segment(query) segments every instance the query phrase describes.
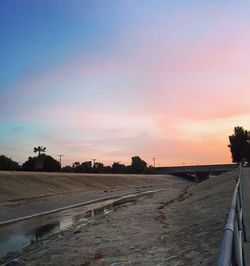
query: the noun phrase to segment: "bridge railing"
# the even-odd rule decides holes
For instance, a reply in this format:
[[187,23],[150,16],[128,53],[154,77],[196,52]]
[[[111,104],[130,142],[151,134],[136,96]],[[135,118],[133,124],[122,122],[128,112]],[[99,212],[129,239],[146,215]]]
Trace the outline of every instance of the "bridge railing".
[[228,210],[227,221],[224,230],[223,238],[221,244],[218,258],[217,262],[217,266],[221,266],[238,265],[238,266],[245,265],[244,263],[243,250],[242,246],[244,235],[244,231],[242,201],[242,196],[241,181],[242,179],[241,174],[242,170],[240,165],[240,172],[238,180],[234,190],[234,192],[231,204]]

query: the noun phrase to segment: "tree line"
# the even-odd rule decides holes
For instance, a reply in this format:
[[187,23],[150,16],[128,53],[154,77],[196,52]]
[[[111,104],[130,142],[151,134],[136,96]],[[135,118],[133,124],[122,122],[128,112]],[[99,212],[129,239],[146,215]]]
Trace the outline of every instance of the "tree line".
[[[115,162],[110,166],[106,166],[100,162],[84,161],[86,162],[75,162],[71,165],[65,166],[61,168],[60,162],[53,158],[52,156],[45,154],[47,148],[42,146],[34,147],[34,153],[38,153],[38,155],[33,157],[28,157],[27,161],[20,165],[15,161],[8,157],[4,155],[0,155],[0,170],[32,171],[58,172],[83,173],[106,173],[129,174],[155,174],[155,168],[151,166],[148,166],[148,164],[138,156],[133,156],[131,159],[131,165],[125,165],[119,162]],[[246,130],[240,126],[235,126],[233,134],[229,136],[229,144],[228,146],[231,152],[232,162],[235,163],[241,163],[245,165],[250,165],[250,131]]]
[[122,164],[119,162],[115,162],[110,166],[105,166],[103,163],[99,162],[86,161],[81,163],[79,162],[75,162],[70,166],[66,166],[62,168],[62,172],[86,173],[107,173],[128,174],[152,174],[155,172],[153,167],[152,166],[148,166],[147,163],[138,156],[134,156],[131,160],[131,164],[130,165],[126,165]]
[[119,162],[115,162],[110,166],[105,166],[103,163],[99,162],[86,161],[81,163],[82,162],[75,162],[71,165],[65,166],[61,168],[60,162],[53,158],[52,156],[45,154],[46,148],[47,147],[39,146],[34,148],[34,152],[39,154],[33,157],[28,157],[27,161],[20,165],[15,161],[3,155],[0,156],[0,170],[31,171],[57,172],[82,173],[105,173],[128,174],[154,174],[155,170],[153,166],[148,166],[147,163],[138,156],[131,157],[131,165],[125,165]]

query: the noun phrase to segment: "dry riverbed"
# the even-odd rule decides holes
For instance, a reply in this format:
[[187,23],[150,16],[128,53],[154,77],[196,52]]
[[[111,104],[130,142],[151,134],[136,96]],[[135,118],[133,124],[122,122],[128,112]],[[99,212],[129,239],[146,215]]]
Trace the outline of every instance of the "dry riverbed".
[[190,187],[169,192],[160,192],[113,207],[113,211],[97,215],[77,226],[46,240],[36,249],[20,257],[19,261],[26,265],[76,265],[80,266],[97,265],[148,265],[215,265],[219,245],[221,240],[226,217],[226,212],[232,197],[236,177],[238,173],[236,171],[211,178],[204,182]]

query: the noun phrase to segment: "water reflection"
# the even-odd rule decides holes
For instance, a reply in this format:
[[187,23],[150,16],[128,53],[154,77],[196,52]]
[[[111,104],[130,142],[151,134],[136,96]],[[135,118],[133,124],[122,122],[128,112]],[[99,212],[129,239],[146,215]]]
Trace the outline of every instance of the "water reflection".
[[56,217],[50,217],[36,218],[29,220],[20,222],[6,226],[0,226],[0,263],[1,265],[1,259],[9,253],[15,253],[22,252],[24,248],[50,235],[58,232],[65,229],[73,224],[75,220],[73,217],[68,216],[64,217],[61,217],[60,220]]
[[45,236],[49,234],[56,233],[58,230],[59,232],[60,227],[60,223],[59,222],[55,222],[55,223],[48,224],[38,227],[35,232],[35,239],[38,240]]
[[54,222],[52,223],[43,225],[36,228],[32,231],[30,230],[26,230],[22,232],[18,231],[21,229],[17,229],[17,231],[13,231],[13,228],[9,228],[1,227],[0,230],[0,236],[1,240],[0,245],[0,258],[1,258],[10,252],[14,252],[16,253],[20,252],[26,247],[32,244],[46,236],[57,232],[62,228],[65,226],[60,226],[60,222]]
[[113,210],[111,208],[97,208],[93,210],[78,209],[65,211],[41,217],[34,218],[29,220],[23,221],[5,226],[0,226],[0,264],[11,253],[15,253],[17,254],[23,251],[23,249],[50,235],[57,233],[66,229],[74,224],[84,223],[95,216],[100,215],[105,215]]

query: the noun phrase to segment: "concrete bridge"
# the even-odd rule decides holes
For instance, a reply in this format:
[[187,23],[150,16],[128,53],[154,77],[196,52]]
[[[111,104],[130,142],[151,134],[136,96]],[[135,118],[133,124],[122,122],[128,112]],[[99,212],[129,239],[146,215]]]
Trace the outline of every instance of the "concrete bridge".
[[197,182],[200,182],[208,178],[210,174],[216,175],[236,169],[238,166],[235,164],[218,164],[214,165],[202,165],[182,166],[162,167],[157,167],[156,169],[156,173],[159,174],[166,174],[180,176],[184,177],[189,178]]

